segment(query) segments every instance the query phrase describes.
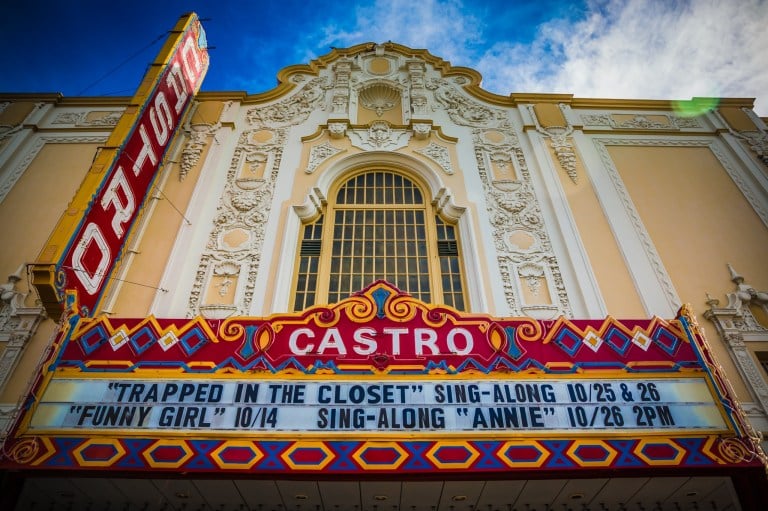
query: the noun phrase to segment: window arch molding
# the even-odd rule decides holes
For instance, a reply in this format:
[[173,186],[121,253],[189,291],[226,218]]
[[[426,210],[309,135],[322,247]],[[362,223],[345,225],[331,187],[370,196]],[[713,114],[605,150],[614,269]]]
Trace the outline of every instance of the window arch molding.
[[365,153],[350,156],[338,161],[319,175],[316,185],[308,194],[305,201],[302,205],[293,207],[296,213],[303,222],[316,218],[322,211],[331,192],[332,187],[343,181],[345,177],[366,168],[386,167],[401,173],[409,177],[415,177],[420,184],[425,185],[429,195],[428,199],[443,218],[452,222],[458,221],[466,213],[466,208],[456,205],[450,190],[442,180],[440,174],[441,170],[436,169],[408,155],[383,151],[370,151]]
[[383,151],[369,151],[364,153],[347,156],[332,163],[325,169],[317,173],[317,180],[312,188],[308,190],[303,203],[289,208],[287,218],[284,224],[285,234],[280,251],[282,255],[276,269],[277,278],[272,298],[272,312],[287,311],[293,302],[293,280],[299,248],[299,240],[305,224],[316,219],[323,213],[333,186],[363,168],[375,168],[383,166],[395,169],[407,176],[416,177],[418,182],[424,187],[426,198],[441,217],[457,226],[462,246],[462,261],[465,273],[467,311],[487,311],[489,306],[486,294],[484,276],[478,257],[471,255],[479,253],[478,242],[471,208],[466,208],[455,203],[450,189],[443,179],[443,170],[408,155]]

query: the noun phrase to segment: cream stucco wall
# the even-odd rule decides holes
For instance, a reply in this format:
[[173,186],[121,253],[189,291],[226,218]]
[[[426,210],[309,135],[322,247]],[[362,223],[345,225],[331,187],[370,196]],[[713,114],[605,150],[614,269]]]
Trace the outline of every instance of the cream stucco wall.
[[[629,268],[617,244],[615,234],[611,229],[605,214],[594,190],[593,183],[588,180],[580,158],[576,162],[577,175],[583,177],[575,182],[562,171],[558,172],[560,182],[577,225],[580,237],[587,253],[609,315],[619,318],[644,317],[645,310],[635,287]],[[553,161],[557,161],[554,151],[550,148]]]
[[[703,317],[707,292],[720,296],[732,289],[726,264],[731,263],[741,273],[749,276],[751,283],[759,289],[768,289],[768,230],[710,149],[706,147],[656,147],[612,146],[609,151],[612,158],[682,302],[691,303],[699,319]],[[730,357],[721,342],[711,342],[712,347],[730,375],[737,374]],[[749,398],[744,385],[732,377],[739,397]],[[706,332],[714,338],[714,328]]]
[[43,146],[0,204],[0,239],[6,248],[0,251],[0,276],[3,280],[18,269],[19,265],[34,262],[39,253],[74,194],[88,170],[97,148],[97,144],[75,143],[48,143]]

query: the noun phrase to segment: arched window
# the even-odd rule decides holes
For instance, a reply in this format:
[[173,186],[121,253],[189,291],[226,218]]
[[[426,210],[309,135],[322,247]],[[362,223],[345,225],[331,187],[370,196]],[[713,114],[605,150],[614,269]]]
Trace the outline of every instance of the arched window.
[[384,279],[424,302],[442,303],[464,311],[465,305],[459,247],[455,226],[443,220],[435,213],[422,188],[413,180],[397,172],[389,170],[373,170],[355,174],[333,190],[326,211],[315,221],[304,226],[300,246],[293,309],[297,311],[318,303],[336,303],[378,279]]

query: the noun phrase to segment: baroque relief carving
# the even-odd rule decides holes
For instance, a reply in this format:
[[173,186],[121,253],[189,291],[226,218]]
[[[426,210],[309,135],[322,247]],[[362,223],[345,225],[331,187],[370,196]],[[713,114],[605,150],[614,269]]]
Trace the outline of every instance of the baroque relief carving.
[[[553,126],[545,128],[541,126],[535,112],[534,106],[528,105],[529,112],[535,123],[537,131],[550,139],[555,154],[561,167],[575,184],[579,181],[576,168],[576,156],[574,148],[569,138],[573,131],[573,127],[569,124],[565,127]],[[561,109],[564,106],[560,105]]]
[[352,61],[348,59],[340,59],[333,67],[335,78],[333,86],[333,90],[331,102],[331,112],[338,113],[344,114],[348,113],[350,93],[350,79],[352,68]]
[[358,96],[360,104],[366,108],[374,111],[378,117],[381,117],[385,111],[391,110],[397,105],[400,98],[400,93],[396,88],[384,83],[378,82],[370,85],[359,91]]
[[45,317],[45,310],[40,306],[27,307],[25,303],[28,293],[22,290],[19,285],[22,279],[25,266],[21,265],[16,272],[8,277],[6,283],[0,285],[0,347],[4,348],[0,362],[0,391],[3,389],[20,358],[27,342],[36,331],[39,324]]
[[754,152],[758,158],[764,165],[768,166],[768,133],[760,131],[736,131],[732,130],[732,134],[743,141],[748,146],[750,150]]
[[325,95],[325,91],[333,87],[323,78],[317,77],[307,82],[299,92],[274,104],[265,107],[259,106],[249,109],[246,114],[246,122],[253,127],[269,127],[273,128],[284,127],[297,124],[307,119],[311,113],[321,107]]
[[428,138],[431,133],[431,123],[423,123],[413,123],[412,128],[414,136],[417,140],[424,140]]
[[[447,80],[435,78],[429,78],[424,86],[433,92],[435,99],[446,111],[456,124],[480,128],[485,127],[494,127],[506,122],[507,117],[504,111],[487,107],[469,99],[456,90]],[[439,105],[433,105],[433,109],[437,109]]]
[[439,165],[448,175],[453,174],[453,171],[448,150],[447,148],[431,141],[425,148],[413,151],[429,158]]
[[611,114],[585,114],[580,116],[583,126],[608,126],[614,129],[635,129],[676,130],[684,128],[702,128],[700,122],[694,117],[681,117],[665,114],[653,114],[653,117],[661,117],[666,119],[666,122],[662,122],[651,119],[647,116],[638,114],[630,119],[622,121],[617,121]]
[[[530,174],[518,137],[505,112],[482,105],[459,92],[453,83],[442,79],[429,79],[426,87],[433,92],[436,104],[432,108],[443,107],[455,123],[472,128],[477,165],[483,186],[506,300],[511,314],[541,317],[553,317],[557,315],[571,315],[571,310],[563,279],[547,233],[544,227],[540,207],[534,194]],[[523,264],[548,269],[547,277],[552,279],[550,286],[554,293],[551,304],[523,304],[518,295],[517,281]],[[489,169],[492,157],[499,161],[506,160],[519,172],[515,180],[495,180]],[[509,241],[521,237],[521,232],[530,242],[523,247]]]
[[427,114],[428,104],[428,99],[425,81],[425,75],[426,67],[423,61],[418,60],[410,61],[406,63],[410,81],[411,113],[419,115]]
[[360,129],[348,130],[347,134],[353,146],[367,151],[376,150],[382,150],[393,151],[405,147],[410,139],[411,134],[406,129],[392,129],[388,121],[378,120],[371,123],[367,129]]
[[[228,172],[224,192],[219,201],[213,227],[199,265],[189,301],[189,317],[201,312],[210,316],[226,312],[230,314],[246,314],[252,300],[264,239],[264,230],[272,206],[272,195],[286,136],[285,129],[273,130],[274,135],[268,142],[260,143],[254,140],[253,134],[259,130],[244,131],[239,138]],[[245,278],[245,282],[235,304],[223,308],[215,304],[203,303],[207,287],[213,277],[222,268],[237,268],[239,275],[232,274],[231,277]],[[242,168],[254,162],[272,164],[264,171],[262,179],[242,179]],[[231,243],[226,239],[237,232],[245,241],[241,243]]]
[[727,294],[728,303],[724,307],[720,307],[720,301],[707,295],[709,308],[704,314],[705,318],[713,322],[717,332],[724,341],[732,358],[754,397],[762,408],[762,414],[768,413],[768,384],[765,373],[758,366],[750,352],[750,342],[763,343],[768,341],[768,328],[758,323],[750,307],[757,307],[768,313],[768,291],[760,291],[746,283],[745,278],[728,263],[731,280],[736,286],[735,290]]
[[333,146],[327,141],[324,144],[312,146],[310,150],[308,165],[305,171],[308,174],[313,173],[323,162],[337,154],[346,150],[340,149]]
[[334,139],[340,139],[345,137],[348,126],[348,123],[344,122],[329,122],[328,125],[329,136]]
[[116,126],[123,113],[122,111],[83,111],[79,112],[68,112],[60,113],[52,122],[52,124],[70,124],[75,126],[90,127],[111,127]]
[[206,124],[196,124],[185,127],[184,132],[189,138],[182,151],[179,172],[179,181],[183,181],[192,169],[197,165],[204,150],[209,136],[213,135],[221,127],[220,122],[212,125]]
[[[247,129],[241,132],[227,173],[224,191],[219,201],[208,241],[200,261],[188,302],[188,317],[201,313],[217,317],[234,314],[247,314],[252,301],[264,243],[265,229],[271,210],[274,189],[288,132],[288,127],[306,120],[313,111],[323,108],[327,90],[331,88],[324,79],[314,78],[303,82],[304,86],[292,95],[272,105],[251,107],[246,113]],[[237,268],[238,275],[228,275],[233,284],[238,281],[233,305],[205,304],[204,299],[215,272],[223,268]],[[216,282],[216,292],[221,294],[223,282],[228,279],[224,278]],[[257,164],[259,177],[250,177],[253,166]]]

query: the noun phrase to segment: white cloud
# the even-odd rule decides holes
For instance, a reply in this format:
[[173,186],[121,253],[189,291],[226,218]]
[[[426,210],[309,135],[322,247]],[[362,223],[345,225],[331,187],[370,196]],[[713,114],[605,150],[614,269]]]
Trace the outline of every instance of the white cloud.
[[569,16],[552,19],[538,26],[534,39],[520,42],[515,25],[506,30],[487,30],[493,20],[487,16],[521,13],[520,22],[525,23],[520,4],[506,2],[490,5],[452,0],[389,0],[376,0],[372,4],[355,8],[351,27],[330,23],[315,34],[309,47],[325,49],[329,46],[349,46],[363,42],[391,40],[415,48],[426,48],[433,54],[459,65],[475,68],[484,75],[483,87],[500,95],[512,92],[548,92],[567,93],[586,98],[686,99],[705,96],[740,97],[757,97],[755,109],[760,115],[768,115],[768,67],[765,63],[768,44],[768,0],[588,0],[585,10],[563,9]]
[[675,3],[656,0],[609,0],[601,2],[590,2],[587,12],[577,21],[562,19],[552,20],[540,26],[536,39],[529,44],[512,44],[502,41],[495,43],[480,59],[476,67],[484,76],[484,87],[495,92],[552,92],[571,93],[580,97],[671,99],[688,99],[695,96],[757,97],[755,110],[762,115],[768,115],[768,67],[765,63],[765,51],[768,46],[768,6],[764,0],[744,0],[724,2],[715,0],[693,0]]
[[392,41],[414,48],[426,48],[433,54],[447,60],[467,62],[474,59],[482,31],[480,19],[465,10],[461,0],[421,0],[417,2],[410,0],[377,0],[370,5],[356,8],[354,26],[343,28],[333,23],[321,28],[321,41],[314,46],[321,48],[332,46],[346,47],[365,42],[381,42]]

